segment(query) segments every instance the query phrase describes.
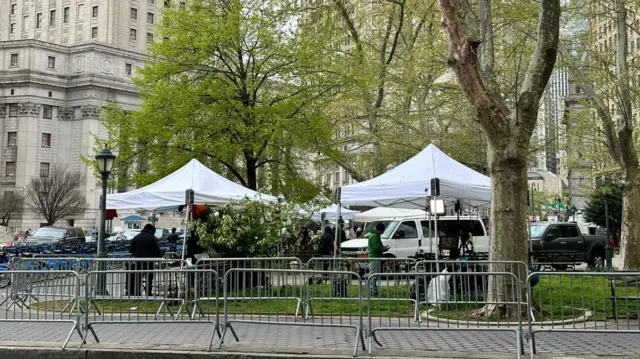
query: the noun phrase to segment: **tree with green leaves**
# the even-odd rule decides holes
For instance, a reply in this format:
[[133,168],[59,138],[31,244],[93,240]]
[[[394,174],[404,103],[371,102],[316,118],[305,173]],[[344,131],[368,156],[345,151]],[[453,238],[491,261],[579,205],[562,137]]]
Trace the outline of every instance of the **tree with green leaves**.
[[640,269],[640,220],[640,162],[634,133],[637,126],[635,110],[640,97],[636,89],[640,73],[636,58],[630,51],[630,33],[640,33],[636,23],[633,19],[640,2],[633,0],[616,0],[612,1],[596,0],[576,0],[572,9],[575,17],[592,20],[587,28],[575,34],[567,46],[563,62],[570,70],[575,80],[584,91],[588,100],[583,103],[598,120],[590,130],[599,139],[605,143],[605,148],[614,162],[607,161],[608,170],[602,172],[621,172],[625,186],[623,198],[623,221],[621,231],[621,249],[622,265],[625,270],[636,270]]
[[[492,189],[490,222],[491,234],[490,259],[494,261],[514,260],[526,262],[528,255],[526,208],[527,178],[527,159],[531,138],[537,119],[540,102],[555,64],[559,41],[560,15],[561,9],[559,0],[552,0],[508,2],[484,0],[473,2],[450,0],[439,0],[445,36],[448,41],[448,65],[455,73],[461,88],[471,104],[475,117],[483,131],[488,143],[488,160]],[[506,303],[515,301],[513,283],[501,278],[492,278],[490,282],[489,303]],[[489,304],[478,312],[479,316],[505,316],[514,309],[504,304]],[[511,268],[496,268],[500,270],[512,271],[517,278],[526,279],[527,271]],[[532,12],[537,15],[537,28],[532,36],[530,32]],[[514,20],[508,27],[503,26],[508,20]],[[531,52],[527,45],[533,43],[535,47]],[[515,64],[514,72],[508,68]],[[512,53],[516,61],[510,61]],[[528,63],[522,63],[522,59],[528,59]],[[499,65],[501,71],[495,71]]]
[[[622,227],[622,220],[624,185],[620,183],[612,183],[607,185],[596,188],[591,194],[585,210],[585,220],[596,225],[606,228],[607,222],[605,213],[608,212],[609,221],[609,227],[612,233],[617,236],[620,232]],[[607,208],[605,209],[605,202]]]
[[440,29],[436,0],[375,0],[363,2],[331,0],[322,2],[307,1],[304,29],[307,35],[325,44],[328,61],[323,65],[340,83],[340,89],[326,106],[325,110],[336,130],[331,141],[317,144],[320,154],[319,163],[332,172],[334,163],[341,166],[356,180],[361,181],[380,174],[411,157],[433,142],[457,159],[479,167],[486,167],[485,151],[486,143],[479,127],[472,119],[470,108],[463,101],[463,95],[459,88],[450,85],[441,79],[446,69],[445,42]]
[[284,194],[289,198],[315,195],[313,186],[303,178],[299,165],[315,143],[328,141],[333,131],[322,111],[322,102],[336,86],[330,79],[319,75],[321,57],[317,42],[301,37],[297,25],[299,10],[290,0],[240,0],[216,1],[194,0],[184,9],[167,9],[158,30],[164,40],[151,46],[148,60],[135,79],[142,98],[141,110],[129,112],[111,108],[106,114],[105,123],[112,136],[111,147],[119,150],[118,162],[123,168],[119,172],[123,180],[133,175],[133,185],[144,184],[181,166],[189,159],[195,158],[249,188]]

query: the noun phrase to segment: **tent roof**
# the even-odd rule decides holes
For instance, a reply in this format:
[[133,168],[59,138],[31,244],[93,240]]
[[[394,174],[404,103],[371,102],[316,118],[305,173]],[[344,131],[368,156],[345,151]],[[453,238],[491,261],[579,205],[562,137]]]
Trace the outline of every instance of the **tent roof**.
[[423,150],[410,159],[385,173],[370,180],[342,187],[341,192],[341,203],[350,205],[398,207],[403,208],[426,208],[426,199],[431,193],[430,182],[432,178],[440,178],[440,194],[439,198],[451,202],[459,200],[470,207],[489,206],[491,195],[491,183],[490,178],[452,159],[431,143]]
[[[337,213],[338,207],[335,203],[329,206],[320,210],[313,214],[311,218],[314,220],[322,220],[322,213],[325,213],[325,219],[331,221],[337,219]],[[355,214],[360,213],[359,211],[351,210],[341,207],[341,215],[344,220],[348,220],[352,218]]]
[[143,217],[135,215],[129,215],[129,216],[122,218],[121,221],[128,222],[134,222],[145,221],[145,219]]
[[184,205],[185,201],[185,191],[191,188],[194,192],[195,203],[220,205],[233,201],[240,201],[248,198],[265,202],[272,202],[277,201],[276,197],[259,193],[244,187],[223,177],[211,170],[195,159],[192,159],[189,163],[165,177],[149,185],[129,192],[107,195],[107,209],[127,209],[134,208],[155,209],[160,207]]
[[354,221],[361,222],[369,222],[387,218],[404,217],[426,215],[427,213],[420,209],[389,208],[387,207],[379,207],[355,215],[353,218]]

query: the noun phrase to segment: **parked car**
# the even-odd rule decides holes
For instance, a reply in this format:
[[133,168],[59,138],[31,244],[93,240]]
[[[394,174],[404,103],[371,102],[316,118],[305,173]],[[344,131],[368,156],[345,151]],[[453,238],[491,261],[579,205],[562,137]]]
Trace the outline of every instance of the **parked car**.
[[[434,220],[429,221],[424,215],[418,216],[399,217],[370,222],[366,226],[361,235],[363,238],[354,239],[346,241],[341,244],[341,252],[344,256],[364,258],[368,257],[368,233],[371,228],[375,228],[376,224],[380,222],[384,223],[386,229],[381,236],[382,244],[390,248],[383,257],[392,258],[406,258],[410,256],[414,256],[419,249],[426,253],[435,253],[438,249]],[[467,230],[473,235],[473,248],[476,253],[489,253],[489,236],[481,218],[473,216],[461,216],[459,220],[457,216],[444,216],[437,219],[437,230],[440,238],[457,238],[462,227]]]
[[25,239],[26,245],[35,245],[53,243],[57,243],[80,244],[86,241],[84,232],[82,228],[72,227],[65,228],[59,227],[42,227],[38,229],[30,236]]
[[132,240],[135,236],[141,232],[141,230],[139,229],[128,229],[123,232],[121,237],[126,240]]
[[[605,257],[605,249],[607,241],[606,236],[598,235],[583,235],[576,223],[548,222],[537,222],[530,225],[530,237],[533,254],[537,261],[543,261],[548,257],[540,254],[555,252],[573,252],[574,264],[586,263],[592,268],[604,267]],[[555,269],[564,269],[559,267]],[[559,266],[566,266],[563,264]]]

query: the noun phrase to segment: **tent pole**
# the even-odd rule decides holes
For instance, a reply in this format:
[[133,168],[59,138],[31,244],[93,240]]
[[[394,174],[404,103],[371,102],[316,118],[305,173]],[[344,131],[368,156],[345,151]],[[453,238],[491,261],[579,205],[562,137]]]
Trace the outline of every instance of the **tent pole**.
[[[336,192],[337,213],[336,224],[336,234],[335,238],[336,244],[334,247],[334,258],[336,258],[337,254],[340,249],[340,245],[342,240],[342,238],[340,238],[342,231],[340,230],[341,208],[341,187],[337,187]],[[334,260],[334,264],[335,266],[335,262]]]

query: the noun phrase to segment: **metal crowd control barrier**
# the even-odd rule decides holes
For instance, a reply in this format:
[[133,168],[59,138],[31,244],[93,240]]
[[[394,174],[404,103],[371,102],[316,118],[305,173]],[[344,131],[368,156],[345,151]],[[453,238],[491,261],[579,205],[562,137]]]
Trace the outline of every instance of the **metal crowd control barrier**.
[[[361,277],[366,278],[372,273],[380,273],[386,277],[384,273],[409,272],[415,270],[417,263],[415,259],[409,258],[377,258],[373,259],[365,258],[333,257],[316,257],[310,259],[306,266],[310,269],[329,271],[347,271],[359,273]],[[319,296],[307,298],[306,315],[313,314],[313,301],[326,299]],[[407,298],[405,300],[415,305],[415,319],[418,320],[419,316],[417,303],[415,299]],[[329,276],[315,278],[318,283],[328,282]],[[396,281],[401,280],[400,276],[392,276],[391,278]],[[355,300],[355,298],[343,298],[340,300]]]
[[[81,339],[85,339],[79,326],[81,319],[79,312],[76,316],[65,317],[60,309],[67,306],[79,296],[80,279],[78,274],[69,270],[53,271],[9,270],[8,274],[12,277],[12,283],[7,298],[0,305],[8,304],[0,314],[0,323],[5,322],[56,323],[69,323],[73,325],[62,345],[63,350],[67,346],[74,332],[78,333]],[[36,296],[33,290],[34,278],[38,279],[37,284],[39,288]]]
[[[378,346],[383,347],[381,341],[377,338],[376,333],[387,331],[432,331],[436,330],[459,331],[515,332],[515,348],[519,359],[522,352],[522,330],[521,287],[517,277],[511,272],[485,272],[481,273],[469,272],[424,272],[422,273],[380,273],[372,275],[367,279],[365,287],[369,294],[367,300],[367,314],[369,330],[369,350],[371,354],[374,340]],[[498,317],[496,321],[473,319],[472,313],[476,313],[488,306],[497,306],[504,309],[504,318]],[[415,305],[406,303],[408,298],[435,306],[421,315],[422,321],[414,321]],[[490,300],[486,294],[491,290],[500,290],[508,296],[512,296],[513,300]],[[496,287],[492,288],[487,287],[490,277],[501,278],[503,280],[492,280]],[[460,310],[464,313],[463,317],[459,317]],[[388,280],[395,276],[398,280]]]
[[[531,358],[538,352],[536,345],[536,333],[542,333],[567,332],[589,334],[615,333],[640,334],[638,318],[640,314],[640,272],[538,272],[530,275],[527,280],[528,306],[534,309],[529,321],[530,345]],[[624,348],[624,342],[619,345]]]
[[[110,271],[92,271],[88,273],[85,285],[87,295],[85,299],[85,303],[93,303],[93,306],[88,306],[84,318],[84,344],[90,331],[95,341],[100,342],[95,330],[95,325],[121,324],[125,323],[132,324],[192,324],[203,323],[203,321],[182,320],[178,319],[185,303],[184,291],[179,288],[187,288],[189,279],[205,272],[216,279],[217,275],[214,271],[204,270],[177,269],[173,270],[142,270]],[[213,326],[210,339],[208,343],[208,350],[211,350],[216,332],[221,337],[217,321],[205,321]],[[104,292],[96,285],[101,281],[106,277]],[[178,305],[178,310],[175,316],[171,308]],[[169,316],[161,315],[163,309],[167,309]],[[127,279],[126,286],[121,279],[124,275]],[[90,310],[96,308],[95,312]]]
[[[356,273],[344,271],[328,272],[305,270],[296,270],[233,268],[226,272],[224,279],[224,329],[219,347],[223,344],[226,333],[229,329],[237,342],[239,338],[233,324],[237,323],[271,325],[307,326],[345,328],[351,328],[356,330],[353,356],[357,355],[359,342],[365,348],[363,333],[362,285],[360,276]],[[311,298],[319,294],[325,301],[322,305],[322,315],[308,317],[302,322],[296,321],[301,304],[299,298]],[[270,275],[283,275],[287,282],[281,282],[279,287],[274,285],[266,286]],[[317,275],[329,275],[334,280],[331,286],[315,282],[312,278]],[[353,297],[356,303],[345,309],[339,299]]]
[[[259,271],[253,272],[262,278],[250,278],[257,284],[259,279],[264,279],[260,283],[264,288],[277,287],[282,287],[288,283],[288,276],[286,272],[291,269],[301,269],[302,263],[297,257],[264,257],[262,258],[207,258],[198,260],[195,265],[195,269],[212,270],[216,273],[222,273],[226,274],[229,270],[234,268],[261,269],[273,270],[268,277]],[[216,309],[219,305],[218,303],[221,293],[222,283],[216,283],[212,282],[212,278],[206,278],[206,271],[204,276],[199,276],[197,281],[198,285],[194,295],[194,304],[191,314],[192,319],[195,319],[197,311],[201,317],[207,316],[207,302],[213,302]],[[291,299],[297,300],[299,304],[296,310],[296,318],[302,309],[302,297],[290,298]],[[239,287],[242,283],[238,282],[246,279],[239,276],[235,278],[234,286]],[[226,298],[233,301],[236,298]],[[218,317],[216,322],[220,322]]]

